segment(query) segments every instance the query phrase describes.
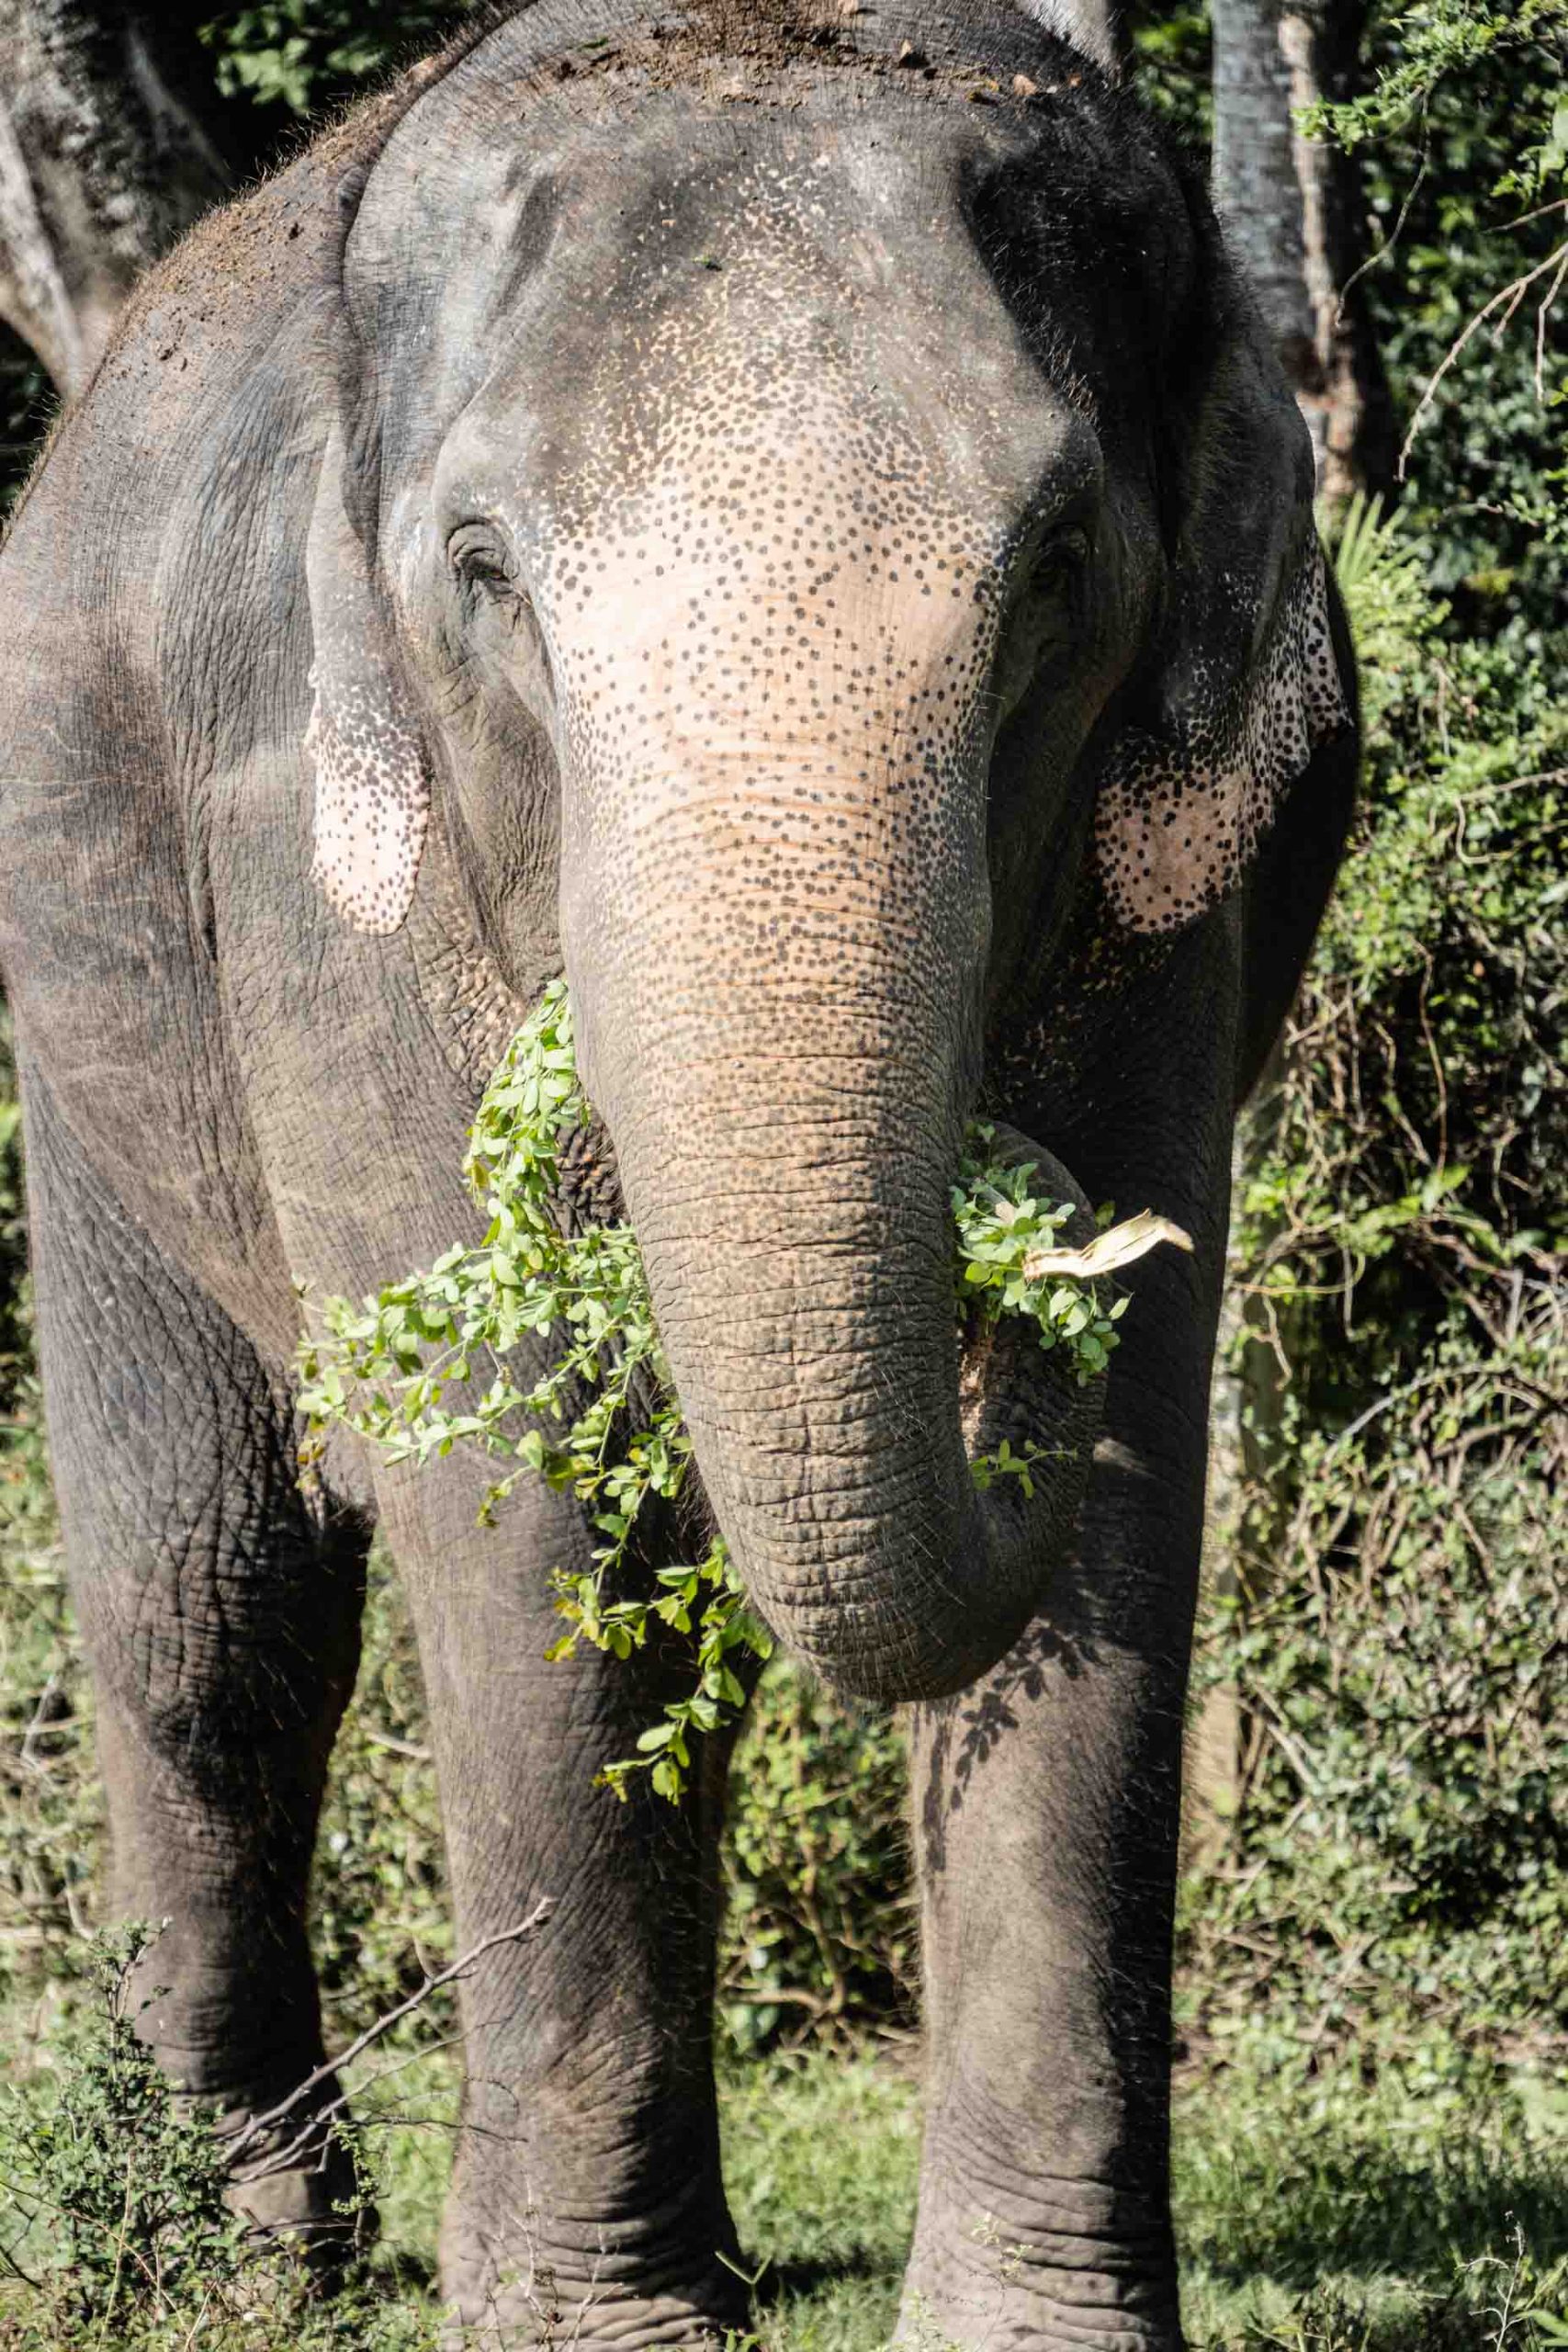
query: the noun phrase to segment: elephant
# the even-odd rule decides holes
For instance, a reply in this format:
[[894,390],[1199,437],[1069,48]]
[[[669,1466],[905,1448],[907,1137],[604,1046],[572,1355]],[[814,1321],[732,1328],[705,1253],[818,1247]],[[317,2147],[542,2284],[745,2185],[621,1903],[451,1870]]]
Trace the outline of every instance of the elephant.
[[[462,1149],[487,1074],[548,982],[567,976],[592,1124],[564,1162],[560,1216],[631,1219],[707,1504],[761,1618],[833,1688],[906,1711],[925,1987],[924,2149],[900,2342],[1168,2352],[1181,2340],[1168,2186],[1171,1962],[1183,1724],[1235,1114],[1279,1035],[1346,844],[1358,761],[1354,657],[1314,526],[1309,441],[1190,162],[1040,0],[543,0],[487,14],[201,226],[146,279],[25,494],[1,561],[0,955],[18,1042],[46,1414],[76,1605],[94,1672],[118,1907],[168,1922],[143,2028],[169,2075],[238,2127],[322,2063],[306,1917],[312,1843],[336,1726],[355,1680],[367,1545],[378,1527],[408,1591],[425,1679],[459,1947],[498,1939],[462,1984],[466,2087],[441,2251],[443,2292],[479,2340],[644,2346],[716,2342],[746,2316],[721,2177],[711,2039],[724,1741],[682,1804],[592,1790],[674,1688],[670,1655],[553,1662],[551,1568],[586,1569],[595,1538],[575,1497],[527,1480],[486,1529],[482,1455],[391,1465],[341,1432],[302,1481],[295,1351],[321,1300],[366,1294],[474,1231]],[[1032,1340],[958,1338],[950,1185],[975,1114],[1065,1202],[1170,1217],[1195,1244],[1140,1262],[1108,1377],[1079,1392]],[[294,2163],[237,2196],[255,2224],[332,2253],[339,2166],[327,2124]],[[1050,1458],[1032,1491],[969,1470],[999,1431]],[[680,1527],[658,1523],[637,1573],[682,1557]]]

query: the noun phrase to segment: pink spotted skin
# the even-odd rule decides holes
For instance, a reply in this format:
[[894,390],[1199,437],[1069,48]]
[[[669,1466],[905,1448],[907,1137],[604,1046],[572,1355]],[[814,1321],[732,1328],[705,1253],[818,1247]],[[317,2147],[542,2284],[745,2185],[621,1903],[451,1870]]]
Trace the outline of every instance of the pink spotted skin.
[[1095,847],[1103,886],[1114,917],[1135,933],[1161,933],[1181,929],[1237,887],[1289,791],[1308,766],[1316,749],[1350,729],[1351,711],[1331,639],[1325,560],[1314,537],[1292,578],[1283,588],[1258,655],[1241,678],[1219,679],[1207,695],[1195,696],[1179,725],[1163,738],[1132,730],[1117,746],[1100,783]]

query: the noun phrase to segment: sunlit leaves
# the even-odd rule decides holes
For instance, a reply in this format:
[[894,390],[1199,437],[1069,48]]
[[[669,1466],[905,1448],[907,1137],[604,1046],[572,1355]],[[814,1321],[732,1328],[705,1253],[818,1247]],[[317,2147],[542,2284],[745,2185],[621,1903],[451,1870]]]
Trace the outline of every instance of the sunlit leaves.
[[[996,1131],[987,1125],[973,1125],[952,1194],[961,1303],[973,1304],[988,1322],[1005,1314],[1025,1317],[1036,1323],[1043,1350],[1061,1346],[1073,1360],[1076,1379],[1081,1387],[1104,1371],[1119,1338],[1115,1327],[1128,1302],[1124,1297],[1104,1305],[1092,1283],[1031,1268],[1043,1255],[1048,1259],[1074,1214],[1073,1206],[1041,1200],[1031,1188],[1037,1170],[1033,1164],[1010,1165],[988,1156]],[[976,1464],[976,1484],[987,1486],[998,1471],[1018,1475],[1017,1459],[998,1456]]]

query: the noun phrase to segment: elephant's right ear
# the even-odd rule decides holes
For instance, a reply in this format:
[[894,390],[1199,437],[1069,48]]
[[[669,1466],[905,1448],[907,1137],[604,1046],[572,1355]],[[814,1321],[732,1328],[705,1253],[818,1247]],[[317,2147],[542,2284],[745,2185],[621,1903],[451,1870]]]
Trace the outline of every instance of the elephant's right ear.
[[401,926],[412,903],[429,814],[429,771],[414,710],[402,678],[393,627],[376,587],[370,556],[348,507],[344,433],[335,424],[326,447],[308,541],[307,578],[314,648],[314,704],[304,744],[315,775],[313,877],[336,912],[359,930],[386,935]]

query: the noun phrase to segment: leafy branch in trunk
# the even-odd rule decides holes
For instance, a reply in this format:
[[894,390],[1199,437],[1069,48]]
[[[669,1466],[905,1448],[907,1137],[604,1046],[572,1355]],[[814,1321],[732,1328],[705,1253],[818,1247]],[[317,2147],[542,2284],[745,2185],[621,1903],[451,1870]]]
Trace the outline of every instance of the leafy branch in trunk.
[[[654,1506],[680,1512],[694,1453],[659,1337],[637,1238],[626,1224],[560,1230],[561,1152],[592,1117],[578,1080],[566,984],[554,981],[513,1043],[479,1103],[464,1173],[490,1222],[479,1248],[448,1250],[426,1273],[410,1274],[360,1305],[332,1299],[299,1355],[307,1470],[319,1462],[327,1429],[338,1423],[374,1442],[389,1462],[425,1462],[469,1442],[516,1463],[485,1495],[485,1521],[526,1473],[586,1502],[602,1542],[586,1574],[556,1573],[558,1607],[569,1628],[548,1655],[568,1657],[581,1641],[624,1659],[671,1633],[693,1644],[694,1681],[639,1738],[637,1755],[608,1766],[600,1780],[623,1797],[630,1775],[647,1769],[660,1795],[678,1800],[687,1782],[694,1737],[735,1718],[746,1702],[736,1653],[766,1659],[773,1638],[750,1611],[723,1537],[714,1534],[696,1561],[653,1571],[649,1590],[626,1590]],[[1066,1350],[1081,1386],[1104,1374],[1126,1299],[1104,1300],[1096,1283],[1164,1240],[1190,1246],[1175,1227],[1147,1215],[1100,1234],[1084,1250],[1063,1247],[1058,1238],[1076,1212],[1032,1193],[1032,1164],[1010,1165],[991,1157],[994,1129],[973,1124],[953,1191],[955,1317],[972,1330],[1010,1314],[1034,1322],[1042,1348]],[[1030,1497],[1041,1448],[1006,1444],[972,1464],[977,1486],[1011,1476]],[[543,1378],[524,1388],[510,1362],[521,1340],[556,1332],[565,1344]]]

